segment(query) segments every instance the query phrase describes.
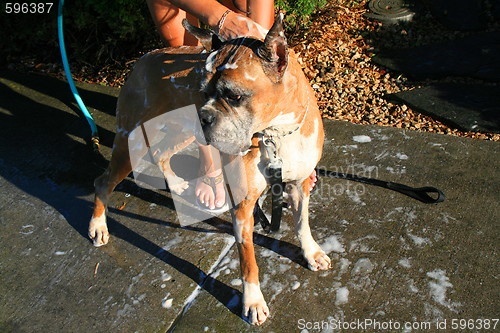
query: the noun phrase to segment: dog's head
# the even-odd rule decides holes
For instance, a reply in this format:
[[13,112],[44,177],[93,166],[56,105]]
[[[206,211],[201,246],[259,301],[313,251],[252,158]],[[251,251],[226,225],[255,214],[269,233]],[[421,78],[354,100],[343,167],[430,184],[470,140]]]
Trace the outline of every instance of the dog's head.
[[264,40],[260,40],[253,38],[240,38],[222,43],[212,32],[190,26],[185,20],[184,25],[188,31],[197,37],[209,52],[206,62],[200,91],[205,94],[205,102],[199,110],[199,115],[206,141],[222,152],[229,154],[237,154],[248,150],[253,135],[269,126],[269,122],[273,119],[278,108],[286,108],[286,96],[284,96],[282,80],[288,65],[288,50],[285,36],[283,30],[282,17],[278,16]]

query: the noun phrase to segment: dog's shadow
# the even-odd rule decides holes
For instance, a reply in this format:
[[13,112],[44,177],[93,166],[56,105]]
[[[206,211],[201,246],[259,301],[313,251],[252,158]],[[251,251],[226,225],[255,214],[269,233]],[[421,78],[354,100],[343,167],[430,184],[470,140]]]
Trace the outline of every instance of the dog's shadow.
[[[144,222],[158,224],[168,228],[188,230],[195,232],[233,235],[233,230],[231,222],[215,217],[193,225],[183,226],[177,223],[161,220],[147,216],[110,207],[109,211],[115,216],[108,216],[108,222],[110,234],[127,242],[162,261],[195,282],[200,288],[206,291],[226,307],[233,314],[241,318],[242,308],[242,293],[208,274],[190,262],[169,252],[149,239],[128,228],[117,220],[118,215]],[[307,269],[307,264],[301,253],[300,247],[287,241],[272,238],[272,234],[266,235],[256,231],[261,228],[257,225],[253,236],[255,245],[271,250],[280,256],[284,257]],[[118,191],[125,190],[133,196],[173,210],[174,206],[172,199],[155,191],[134,186],[132,182],[126,181]]]

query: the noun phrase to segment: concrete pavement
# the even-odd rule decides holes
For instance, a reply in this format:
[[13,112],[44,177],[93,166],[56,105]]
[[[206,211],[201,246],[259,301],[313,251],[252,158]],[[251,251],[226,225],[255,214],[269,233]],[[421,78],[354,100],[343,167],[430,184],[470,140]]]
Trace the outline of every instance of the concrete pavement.
[[[325,121],[327,133],[322,167],[415,186],[436,186],[446,193],[447,201],[436,205],[426,205],[389,190],[334,179],[322,179],[320,188],[311,201],[311,222],[313,234],[333,260],[333,269],[326,272],[311,272],[304,267],[293,231],[291,216],[286,212],[280,233],[267,235],[257,226],[255,240],[262,288],[272,315],[262,327],[252,327],[240,318],[241,284],[236,250],[228,215],[186,227],[179,226],[169,192],[139,189],[129,177],[115,192],[111,200],[108,218],[112,239],[106,247],[94,248],[85,234],[92,207],[92,180],[103,171],[109,158],[114,130],[114,107],[118,89],[85,84],[79,85],[82,97],[94,116],[100,132],[102,159],[92,154],[85,142],[89,132],[84,119],[80,117],[66,83],[49,77],[0,72],[0,115],[1,119],[0,172],[0,332],[9,332],[302,332],[337,332],[339,326],[354,332],[393,332],[480,331],[478,326],[499,317],[499,218],[500,180],[498,143],[374,126],[361,126],[343,122]],[[460,328],[458,319],[475,320],[469,330]]]

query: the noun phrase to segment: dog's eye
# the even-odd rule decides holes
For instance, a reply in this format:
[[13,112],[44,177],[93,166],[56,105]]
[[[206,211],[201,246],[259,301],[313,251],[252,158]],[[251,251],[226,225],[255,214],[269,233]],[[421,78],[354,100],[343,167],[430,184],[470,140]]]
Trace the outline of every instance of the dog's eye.
[[243,99],[243,96],[236,94],[231,93],[227,93],[225,97],[227,102],[228,101],[231,104],[236,105],[240,104],[242,99]]
[[241,100],[242,96],[240,95],[230,93],[229,92],[226,96],[227,99],[233,102],[237,102]]

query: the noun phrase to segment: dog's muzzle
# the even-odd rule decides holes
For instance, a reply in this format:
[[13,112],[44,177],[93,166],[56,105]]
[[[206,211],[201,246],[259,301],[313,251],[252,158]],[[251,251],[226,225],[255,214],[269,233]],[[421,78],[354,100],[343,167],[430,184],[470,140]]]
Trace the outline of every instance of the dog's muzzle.
[[199,112],[199,118],[203,133],[197,133],[196,139],[201,143],[205,142],[223,153],[233,155],[237,155],[248,150],[251,145],[251,137],[248,139],[246,134],[248,131],[243,126],[236,124],[233,120],[228,117],[221,117],[216,110],[210,107],[202,107]]

